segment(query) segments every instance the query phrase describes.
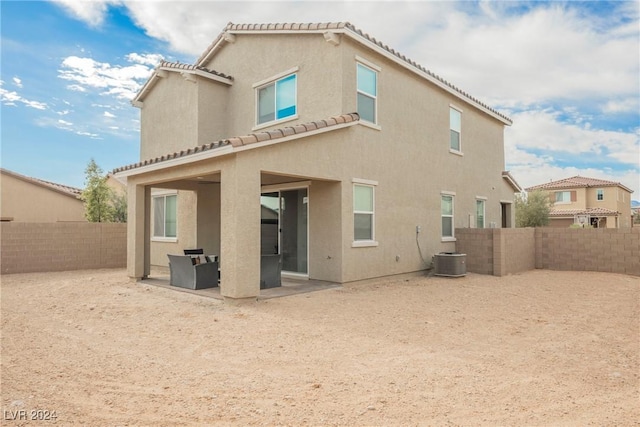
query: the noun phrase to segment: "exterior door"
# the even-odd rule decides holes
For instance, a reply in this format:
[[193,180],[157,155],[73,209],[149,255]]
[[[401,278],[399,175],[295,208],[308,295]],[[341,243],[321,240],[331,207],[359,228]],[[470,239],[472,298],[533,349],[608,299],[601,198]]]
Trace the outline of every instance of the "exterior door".
[[304,275],[308,275],[308,188],[302,188],[262,194],[261,199],[262,210],[261,227],[261,248],[262,254],[271,254],[276,253],[282,255],[282,271]]

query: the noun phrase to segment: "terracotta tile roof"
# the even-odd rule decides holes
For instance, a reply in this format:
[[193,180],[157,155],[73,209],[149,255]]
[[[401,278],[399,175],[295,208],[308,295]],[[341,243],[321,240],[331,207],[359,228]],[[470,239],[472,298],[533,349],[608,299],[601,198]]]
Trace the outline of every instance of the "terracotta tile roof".
[[169,62],[163,60],[155,69],[171,69],[191,71],[195,71],[197,70],[230,80],[233,80],[233,77],[207,68],[206,67],[189,64],[181,63]]
[[618,182],[592,178],[577,176],[567,178],[538,185],[527,188],[526,191],[530,191],[539,189],[543,190],[552,189],[579,188],[602,187],[618,186],[630,192],[634,192],[630,189]]
[[615,216],[619,214],[617,211],[598,207],[600,208],[574,209],[559,209],[551,208],[549,215],[552,217],[563,217],[579,215],[604,216]]
[[141,101],[143,97],[156,83],[159,77],[159,73],[165,71],[182,72],[186,72],[190,74],[197,74],[219,81],[229,84],[233,81],[233,77],[202,66],[194,65],[190,64],[170,62],[162,60],[156,67],[151,75],[136,95],[131,102],[135,107]]
[[76,198],[80,198],[81,194],[83,190],[78,188],[65,185],[27,176],[2,168],[0,168],[0,171],[5,174],[9,175],[26,182],[30,183],[53,190],[66,195]]
[[197,60],[195,64],[204,65],[220,46],[222,41],[227,39],[227,34],[239,33],[268,32],[277,34],[307,32],[324,33],[334,31],[343,33],[357,40],[369,42],[391,55],[400,61],[408,65],[416,71],[426,74],[428,79],[432,79],[455,92],[461,97],[481,107],[501,119],[507,124],[512,124],[511,119],[472,96],[404,55],[347,22],[311,23],[279,23],[257,24],[234,24],[229,22],[222,32],[214,40]]
[[276,129],[272,129],[217,141],[177,152],[167,154],[162,156],[121,167],[113,170],[114,174],[135,169],[146,166],[184,157],[211,150],[219,149],[226,146],[239,147],[270,141],[275,141],[296,135],[304,136],[305,133],[312,133],[323,129],[330,130],[330,128],[345,124],[359,122],[359,115],[356,113],[349,113],[331,117],[327,119]]

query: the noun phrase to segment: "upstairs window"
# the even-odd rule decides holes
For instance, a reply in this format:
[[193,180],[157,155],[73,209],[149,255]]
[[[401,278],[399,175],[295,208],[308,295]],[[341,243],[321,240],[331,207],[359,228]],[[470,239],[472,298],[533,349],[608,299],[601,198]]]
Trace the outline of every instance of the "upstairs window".
[[357,66],[357,111],[361,119],[375,124],[377,115],[377,72],[373,69],[358,63]]
[[555,192],[555,203],[562,204],[567,203],[567,204],[571,202],[571,192],[569,191],[561,191],[559,192]]
[[161,196],[153,196],[154,212],[154,216],[153,237],[160,238],[177,238],[177,195],[165,195]]
[[257,88],[258,92],[258,124],[261,124],[282,119],[297,115],[297,74],[292,74]]
[[458,152],[461,152],[461,112],[453,107],[450,107],[450,150]]
[[604,190],[602,189],[597,189],[596,192],[596,197],[598,201],[603,201],[604,199]]

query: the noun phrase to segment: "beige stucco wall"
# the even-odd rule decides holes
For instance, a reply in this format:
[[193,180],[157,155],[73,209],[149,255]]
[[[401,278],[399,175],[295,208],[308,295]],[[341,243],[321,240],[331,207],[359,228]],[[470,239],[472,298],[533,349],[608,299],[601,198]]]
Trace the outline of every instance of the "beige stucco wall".
[[[475,217],[476,197],[486,198],[485,226],[501,223],[501,201],[513,201],[513,191],[501,176],[504,165],[503,124],[411,73],[402,67],[345,38],[338,47],[325,42],[321,34],[298,36],[237,36],[234,44],[224,46],[207,66],[234,77],[234,84],[223,89],[228,93],[225,120],[229,136],[248,134],[255,128],[255,83],[296,67],[298,71],[298,119],[272,124],[275,128],[317,120],[356,110],[356,55],[382,68],[378,78],[378,129],[363,124],[314,136],[276,144],[170,169],[129,177],[129,185],[182,188],[181,178],[220,174],[220,189],[201,190],[188,202],[192,207],[189,217],[180,219],[178,242],[153,246],[151,263],[166,264],[166,253],[185,247],[186,243],[220,249],[224,294],[238,296],[252,293],[241,281],[251,281],[259,262],[260,174],[288,176],[292,180],[309,180],[309,278],[343,282],[425,269],[434,253],[455,250],[455,241],[442,241],[440,208],[442,191],[455,193],[455,228],[467,228]],[[183,129],[194,109],[186,105],[183,112],[165,103],[168,99],[180,98],[185,82],[171,78],[161,81],[146,99],[142,114],[142,153],[162,154],[190,147],[195,137],[192,129]],[[355,178],[375,182],[375,246],[353,247],[353,183]],[[451,104],[462,110],[462,155],[449,152],[449,109]],[[171,120],[161,131],[152,128],[161,119]],[[141,214],[130,197],[130,213]],[[218,206],[219,214],[207,217]],[[138,219],[132,230],[144,223]],[[416,225],[422,228],[416,240]]]
[[51,222],[74,221],[86,222],[84,215],[84,206],[82,201],[72,196],[25,181],[3,172],[0,176],[1,192],[0,214],[1,218],[12,218],[12,221],[21,222]]
[[168,72],[144,99],[141,107],[141,159],[150,159],[183,149],[190,148],[217,141],[229,137],[227,114],[228,98],[230,93],[227,85],[201,76],[189,75],[189,80],[183,78],[180,73]]
[[[353,106],[346,110],[342,104],[342,49],[325,42],[322,34],[310,34],[306,35],[259,35],[247,36],[237,35],[235,43],[225,45],[205,67],[233,76],[234,80],[233,85],[228,88],[228,100],[226,117],[228,136],[237,136],[249,134],[256,125],[256,97],[253,85],[292,69],[298,66],[297,92],[299,120],[293,122],[284,120],[287,126],[293,123],[302,123],[325,118],[338,114],[356,111]],[[283,127],[282,122],[269,127]]]

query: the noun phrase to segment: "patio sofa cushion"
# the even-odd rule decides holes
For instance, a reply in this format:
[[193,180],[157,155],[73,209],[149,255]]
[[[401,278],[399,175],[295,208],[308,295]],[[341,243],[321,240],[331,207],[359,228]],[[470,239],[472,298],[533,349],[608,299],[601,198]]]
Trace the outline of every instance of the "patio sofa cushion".
[[194,265],[190,256],[186,255],[176,255],[168,254],[170,271],[170,285],[190,289],[203,289],[217,287],[219,276],[217,262],[210,262]]

